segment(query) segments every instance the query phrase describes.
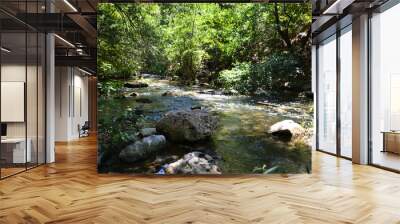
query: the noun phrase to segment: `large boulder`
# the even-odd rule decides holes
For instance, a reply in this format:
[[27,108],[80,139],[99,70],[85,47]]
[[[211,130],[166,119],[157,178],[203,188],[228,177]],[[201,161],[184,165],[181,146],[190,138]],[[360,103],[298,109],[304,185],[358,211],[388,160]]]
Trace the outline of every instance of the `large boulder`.
[[128,83],[124,83],[124,87],[129,88],[144,88],[150,86],[146,83],[138,82],[126,82]]
[[278,122],[273,125],[269,128],[269,133],[275,136],[284,141],[290,141],[294,139],[298,139],[304,137],[306,130],[300,125],[292,120],[285,120]]
[[164,166],[166,174],[221,174],[220,170],[215,161],[212,157],[204,153],[200,152],[192,152],[185,155],[180,159],[175,162],[168,164]]
[[169,112],[157,123],[156,128],[158,132],[163,133],[166,137],[172,141],[179,142],[193,142],[205,139],[211,136],[217,127],[218,121],[217,117],[204,110],[179,110]]
[[126,147],[120,152],[119,157],[122,161],[129,162],[134,162],[145,159],[146,158],[153,153],[154,153],[162,149],[166,144],[166,138],[162,135],[153,135],[144,138],[141,140],[129,145]]

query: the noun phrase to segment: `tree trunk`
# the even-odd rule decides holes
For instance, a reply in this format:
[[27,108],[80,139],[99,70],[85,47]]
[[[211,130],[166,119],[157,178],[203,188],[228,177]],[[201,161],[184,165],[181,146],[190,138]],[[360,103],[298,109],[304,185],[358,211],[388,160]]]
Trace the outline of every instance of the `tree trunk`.
[[276,29],[278,33],[285,45],[285,47],[289,48],[289,50],[292,46],[291,41],[289,37],[288,30],[288,28],[285,28],[285,30],[282,30],[281,21],[280,22],[279,11],[278,4],[276,3],[274,3],[274,7],[275,25]]

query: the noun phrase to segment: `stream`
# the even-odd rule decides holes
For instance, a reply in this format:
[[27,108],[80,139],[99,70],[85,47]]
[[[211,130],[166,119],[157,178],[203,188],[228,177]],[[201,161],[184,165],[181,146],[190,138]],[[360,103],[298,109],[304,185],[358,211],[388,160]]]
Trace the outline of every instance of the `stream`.
[[[209,141],[192,144],[178,144],[168,143],[167,148],[160,153],[142,162],[134,164],[115,164],[109,171],[139,173],[156,173],[155,167],[151,167],[152,161],[161,156],[173,156],[181,157],[188,152],[197,151],[202,151],[218,159],[218,165],[222,173],[229,174],[257,173],[256,170],[264,171],[269,168],[274,167],[273,173],[297,173],[310,172],[311,162],[311,156],[310,147],[292,145],[278,140],[267,133],[269,127],[275,123],[284,120],[289,119],[301,124],[312,123],[312,102],[295,101],[291,102],[269,102],[265,104],[256,103],[266,99],[256,97],[232,95],[225,95],[218,91],[204,87],[197,86],[187,87],[179,86],[172,81],[153,78],[147,78],[139,80],[150,85],[148,87],[132,89],[139,96],[120,99],[113,99],[99,100],[100,109],[99,116],[114,116],[123,111],[130,108],[140,109],[143,113],[144,119],[139,126],[146,127],[155,127],[155,123],[167,112],[173,110],[189,110],[195,106],[204,108],[217,114],[219,118],[219,127]],[[162,96],[166,91],[174,92],[174,96]],[[137,99],[148,99],[148,102],[142,102]]]

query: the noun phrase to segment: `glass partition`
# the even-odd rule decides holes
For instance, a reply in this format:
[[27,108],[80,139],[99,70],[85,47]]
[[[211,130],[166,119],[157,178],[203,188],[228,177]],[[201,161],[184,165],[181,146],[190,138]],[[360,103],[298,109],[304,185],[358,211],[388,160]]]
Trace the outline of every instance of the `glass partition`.
[[[19,25],[5,27],[4,23],[0,21],[0,45],[1,49],[0,66],[0,88],[1,92],[0,103],[1,138],[0,151],[0,179],[27,170],[45,162],[45,60],[46,56],[45,47],[46,42],[44,34],[25,24],[16,20],[10,16],[0,12],[0,20],[5,20]],[[26,5],[26,1],[18,3],[18,13],[25,12],[34,13],[43,11],[43,1],[38,1],[30,2]],[[4,6],[3,1],[0,6]]]
[[400,46],[399,42],[400,36],[400,31],[397,27],[400,20],[400,5],[397,5],[382,13],[374,15],[371,19],[372,39],[371,57],[372,61],[371,84],[371,100],[370,104],[371,134],[372,145],[371,162],[376,165],[396,170],[400,170],[400,103],[399,99],[400,91],[400,67],[399,58]]
[[352,29],[351,25],[341,31],[340,42],[340,102],[340,155],[349,158],[353,157],[352,156],[352,33]]
[[13,33],[2,33],[1,38],[2,51],[1,64],[1,117],[2,133],[1,146],[2,168],[1,175],[4,177],[26,170],[26,163],[31,161],[31,152],[27,143],[26,138],[27,129],[26,122],[26,82],[27,68],[26,64],[27,56],[27,50],[26,46],[27,41],[25,32],[17,32]]
[[336,44],[336,34],[320,44],[318,48],[318,87],[318,122],[317,120],[318,128],[318,149],[327,152],[336,154],[336,91],[336,78],[337,74],[336,63],[336,51],[337,53]]

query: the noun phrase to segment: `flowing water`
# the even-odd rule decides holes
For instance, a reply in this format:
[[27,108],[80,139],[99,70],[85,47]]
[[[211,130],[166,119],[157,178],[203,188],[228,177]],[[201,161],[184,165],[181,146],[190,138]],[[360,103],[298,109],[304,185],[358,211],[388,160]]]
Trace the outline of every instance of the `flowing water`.
[[[218,159],[218,164],[223,173],[235,174],[248,173],[254,173],[256,169],[264,166],[264,170],[275,166],[275,172],[297,173],[304,172],[310,172],[311,155],[309,147],[289,145],[276,139],[267,133],[269,127],[280,120],[291,119],[301,124],[312,123],[311,102],[299,102],[269,103],[265,105],[256,104],[262,99],[245,96],[229,96],[210,90],[199,87],[180,87],[167,80],[147,79],[141,81],[148,83],[150,87],[134,89],[140,96],[124,99],[100,100],[102,110],[99,116],[110,116],[117,115],[118,111],[123,111],[129,108],[133,108],[143,111],[144,120],[139,126],[146,127],[155,127],[155,123],[168,111],[185,109],[189,110],[194,106],[200,106],[217,114],[220,120],[218,129],[209,141],[186,145],[169,144],[167,148],[156,156],[166,156],[175,155],[179,157],[191,151],[203,151]],[[155,159],[156,155],[143,163],[124,165],[130,167],[121,172],[148,172],[148,165]],[[136,100],[141,98],[149,99],[152,103],[141,103]],[[175,92],[175,96],[161,96],[167,91]]]

